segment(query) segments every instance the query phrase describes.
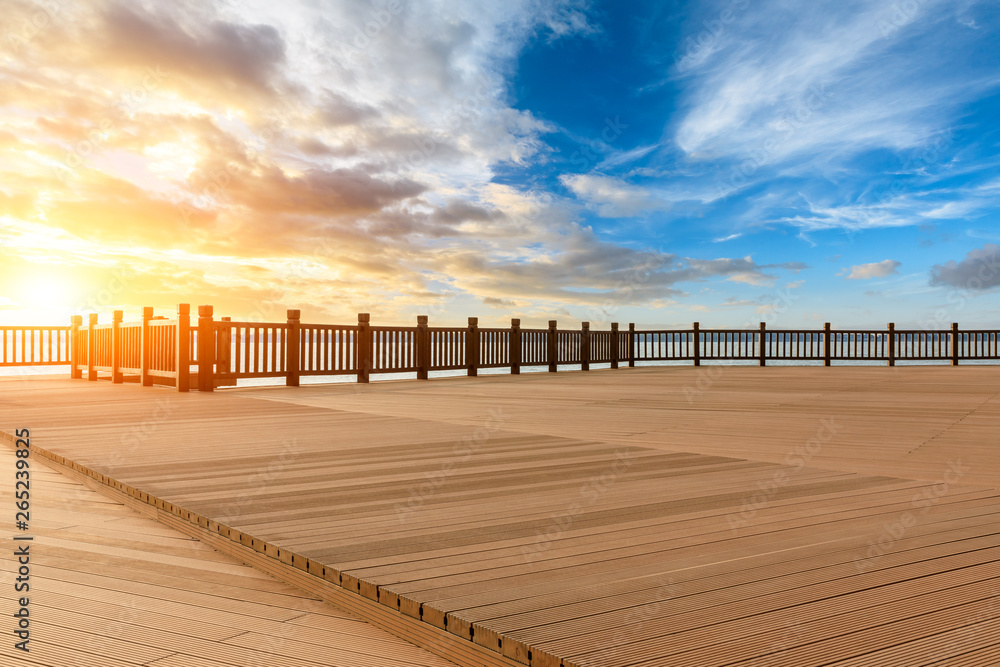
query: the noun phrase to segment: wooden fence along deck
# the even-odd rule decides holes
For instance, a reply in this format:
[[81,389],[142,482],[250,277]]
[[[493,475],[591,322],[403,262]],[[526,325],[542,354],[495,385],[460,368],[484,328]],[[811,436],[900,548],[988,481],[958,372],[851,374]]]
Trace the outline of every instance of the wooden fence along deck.
[[697,321],[687,330],[636,330],[634,323],[621,331],[615,322],[608,331],[591,330],[587,321],[578,329],[559,329],[554,319],[546,329],[521,328],[519,319],[512,319],[510,328],[479,327],[476,317],[469,317],[467,327],[430,327],[427,316],[418,316],[416,326],[372,326],[369,314],[359,314],[357,325],[302,324],[299,310],[288,310],[286,322],[265,323],[213,318],[213,306],[199,306],[196,326],[191,324],[190,305],[180,304],[176,319],[154,318],[152,308],[144,308],[141,321],[124,323],[122,311],[114,311],[112,323],[98,324],[98,316],[91,313],[85,327],[81,316],[74,316],[71,327],[6,327],[1,330],[4,345],[1,365],[70,364],[72,377],[96,380],[102,372],[114,382],[137,381],[144,385],[165,384],[187,392],[191,386],[203,391],[236,384],[240,378],[285,378],[288,386],[297,386],[302,376],[354,375],[363,384],[374,373],[415,373],[418,379],[427,379],[430,371],[463,370],[474,377],[481,368],[509,368],[513,375],[528,367],[546,367],[552,373],[561,365],[578,365],[584,371],[594,364],[635,366],[637,362],[678,361],[743,360],[765,365],[768,360],[812,360],[830,366],[835,361],[884,361],[891,367],[898,361],[927,361],[1000,360],[1000,330],[960,330],[957,322],[948,330],[900,330],[890,323],[886,330],[833,330],[828,322],[822,330],[767,329],[763,322],[758,330],[701,329]]
[[2,326],[0,330],[0,367],[19,366],[66,365],[70,363],[71,349],[71,327],[65,326],[34,327],[30,326]]

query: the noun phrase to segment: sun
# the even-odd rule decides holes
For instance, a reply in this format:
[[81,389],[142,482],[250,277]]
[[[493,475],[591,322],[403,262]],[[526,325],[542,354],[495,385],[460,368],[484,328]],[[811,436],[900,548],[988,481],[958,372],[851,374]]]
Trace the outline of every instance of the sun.
[[20,285],[20,301],[25,308],[42,309],[62,308],[73,305],[76,290],[69,281],[58,276],[36,273],[32,275],[24,277]]

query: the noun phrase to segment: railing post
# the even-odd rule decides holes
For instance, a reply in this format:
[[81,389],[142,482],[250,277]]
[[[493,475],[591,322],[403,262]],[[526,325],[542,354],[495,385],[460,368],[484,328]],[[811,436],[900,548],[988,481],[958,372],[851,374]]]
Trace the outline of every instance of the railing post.
[[635,323],[629,323],[628,336],[628,367],[635,367]]
[[113,313],[111,335],[111,366],[112,382],[116,384],[123,383],[123,375],[121,371],[122,355],[122,347],[121,326],[123,319],[123,310],[114,310]]
[[82,325],[82,316],[74,315],[71,319],[70,352],[71,368],[71,379],[78,379],[82,378],[82,372],[78,367],[80,363],[80,328]]
[[430,365],[430,338],[428,326],[429,319],[427,315],[417,315],[416,350],[417,379],[424,380],[428,380],[428,373]]
[[302,311],[295,309],[287,309],[287,318],[285,362],[286,372],[286,386],[295,387],[299,386],[300,380],[301,336],[300,316]]
[[189,354],[190,338],[190,304],[179,304],[177,312],[176,347],[176,388],[178,392],[188,392],[190,387],[190,358]]
[[466,334],[466,354],[467,376],[478,376],[479,346],[478,317],[468,317],[468,330]]
[[589,322],[582,322],[581,325],[580,352],[581,370],[585,371],[589,371],[590,361],[590,337]]
[[700,326],[699,322],[693,322],[693,366],[700,366]]
[[95,327],[98,321],[98,313],[90,313],[88,316],[87,363],[87,377],[88,381],[97,381],[97,373],[95,368],[96,346]]
[[952,323],[951,328],[951,366],[959,366],[959,327],[958,323]]
[[215,339],[214,334],[213,305],[199,305],[198,310],[198,391],[214,392]]
[[766,322],[760,322],[759,329],[759,366],[763,368],[766,364]]
[[558,361],[557,332],[557,320],[550,320],[547,335],[548,372],[557,372]]
[[372,332],[370,326],[370,313],[358,313],[358,329],[355,341],[355,352],[357,360],[357,383],[368,383],[370,380],[370,373],[372,366]]
[[824,326],[824,366],[831,366],[831,323],[826,322]]
[[144,307],[142,313],[142,322],[140,338],[140,376],[141,386],[152,386],[152,378],[150,374],[151,356],[151,350],[150,321],[153,316],[153,307]]
[[522,359],[520,320],[519,318],[511,318],[511,331],[509,341],[509,359],[511,367],[511,374],[516,375],[520,374],[520,367]]
[[894,323],[888,323],[888,366],[895,366],[895,332]]
[[619,330],[618,332],[619,325],[616,321],[611,324],[611,332],[610,336],[611,342],[611,348],[610,352],[611,362],[611,368],[616,370],[619,366]]
[[[232,330],[231,326],[219,327],[217,334],[216,361],[217,372],[220,374],[224,373],[229,374],[231,369]],[[231,317],[227,316],[220,318],[220,322],[225,323],[231,322]]]

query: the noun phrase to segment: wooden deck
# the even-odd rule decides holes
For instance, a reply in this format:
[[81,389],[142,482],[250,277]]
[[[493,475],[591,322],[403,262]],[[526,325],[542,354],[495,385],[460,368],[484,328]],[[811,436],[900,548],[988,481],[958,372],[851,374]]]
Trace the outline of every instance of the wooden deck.
[[[12,639],[0,651],[0,665],[88,667],[218,667],[247,666],[316,667],[322,665],[388,667],[446,667],[453,664],[388,634],[335,607],[226,556],[197,541],[136,512],[47,467],[36,459],[31,468],[32,509],[29,607],[32,623],[28,654],[11,649]],[[15,609],[13,540],[4,539],[2,589],[5,609]],[[5,446],[0,449],[0,466],[13,471],[14,453]],[[0,503],[13,507],[13,489],[6,483],[0,490]]]
[[242,549],[250,561],[461,664],[602,665],[1000,665],[1000,373],[993,367],[803,368],[677,367],[294,388],[236,389],[205,395],[66,381],[0,382],[0,426],[32,428],[32,445],[110,484],[109,491],[156,506],[157,513],[219,548]]

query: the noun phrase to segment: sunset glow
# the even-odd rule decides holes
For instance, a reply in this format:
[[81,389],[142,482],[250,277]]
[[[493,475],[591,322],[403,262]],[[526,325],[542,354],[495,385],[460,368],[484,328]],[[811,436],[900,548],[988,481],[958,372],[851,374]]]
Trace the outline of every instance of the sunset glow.
[[441,324],[478,314],[484,322],[615,321],[655,325],[753,326],[761,320],[792,326],[832,320],[843,327],[937,322],[994,323],[1000,316],[997,207],[1000,191],[996,160],[1000,16],[994,2],[928,0],[909,13],[867,0],[794,10],[778,0],[615,4],[582,0],[408,3],[395,0],[152,2],[7,0],[0,52],[0,242],[0,320],[24,323],[40,317],[65,324],[70,314],[125,308],[132,319],[145,304],[171,314],[178,302],[209,303],[237,319],[301,308],[307,320],[351,322],[357,312],[372,312],[374,321],[406,323],[425,313]]

